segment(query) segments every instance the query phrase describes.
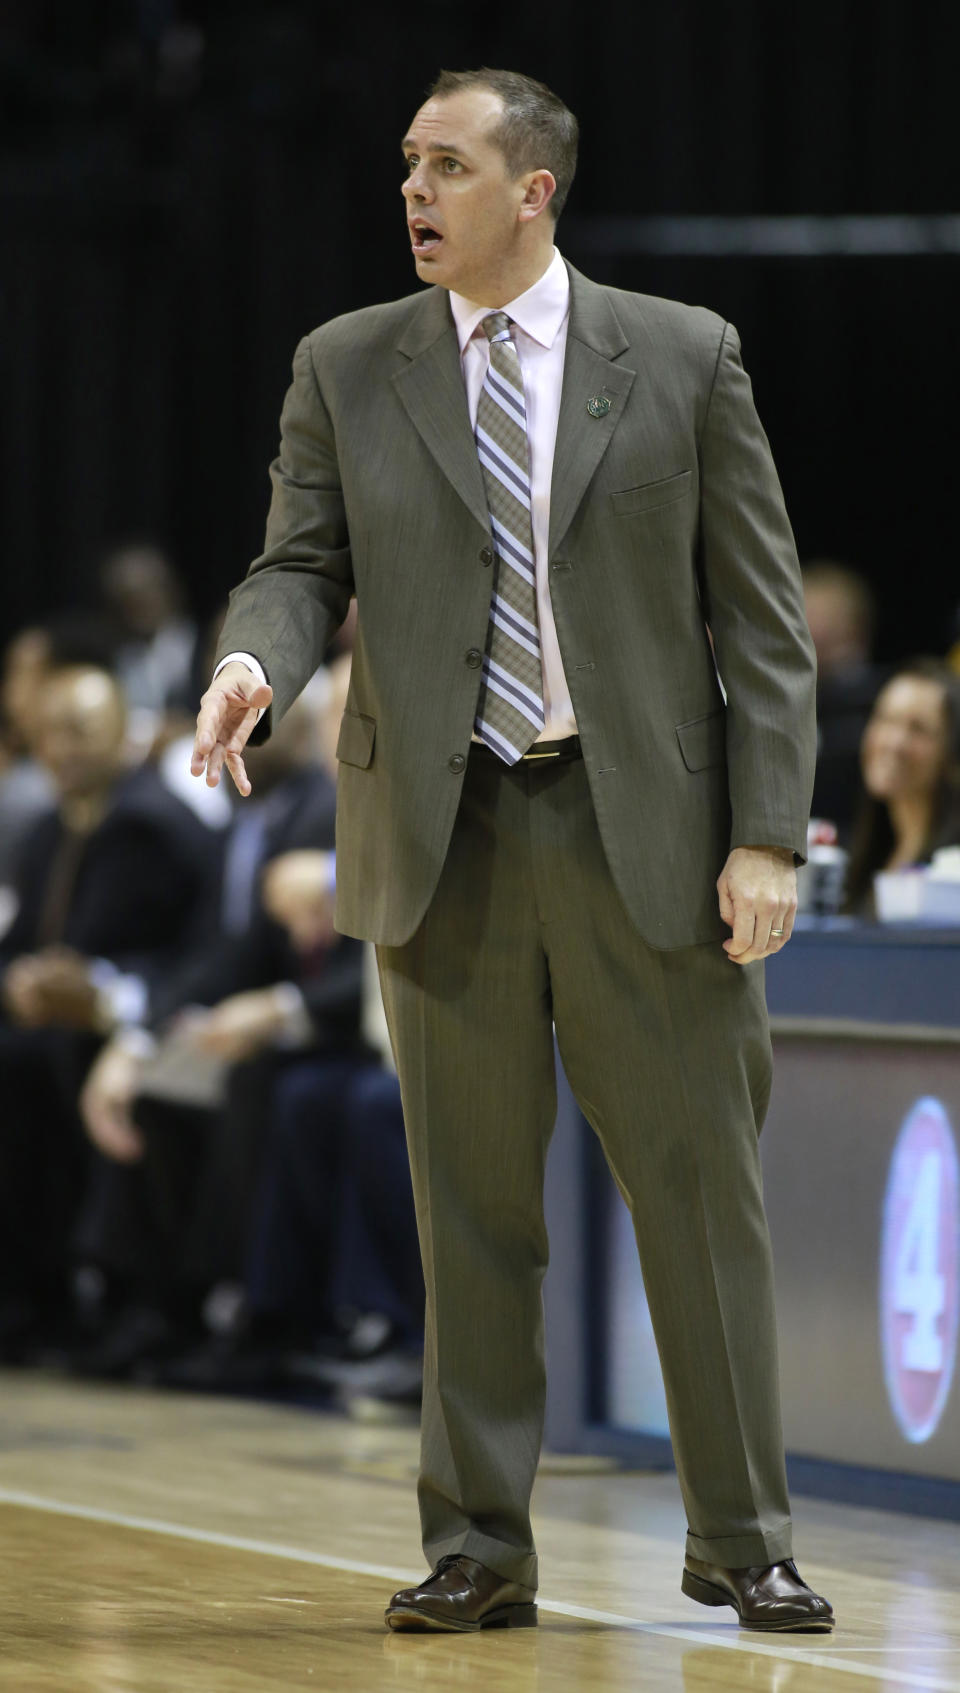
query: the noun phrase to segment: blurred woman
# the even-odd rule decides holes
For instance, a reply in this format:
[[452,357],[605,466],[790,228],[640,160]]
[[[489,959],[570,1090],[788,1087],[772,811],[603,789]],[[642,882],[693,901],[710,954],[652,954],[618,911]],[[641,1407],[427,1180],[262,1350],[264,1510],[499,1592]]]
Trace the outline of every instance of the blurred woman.
[[877,697],[860,745],[864,793],[851,853],[845,905],[847,911],[869,913],[872,909],[872,886],[875,873],[929,862],[937,848],[960,843],[960,679],[941,661],[920,658],[903,665],[887,682]]

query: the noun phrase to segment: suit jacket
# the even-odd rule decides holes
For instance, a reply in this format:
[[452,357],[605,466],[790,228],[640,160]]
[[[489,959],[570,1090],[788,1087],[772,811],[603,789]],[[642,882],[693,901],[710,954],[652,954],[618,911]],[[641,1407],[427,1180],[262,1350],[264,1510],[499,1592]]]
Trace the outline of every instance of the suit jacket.
[[[549,573],[558,635],[604,847],[624,904],[649,944],[670,949],[721,937],[715,882],[731,845],[779,845],[803,855],[815,752],[814,661],[803,609],[795,549],[776,473],[740,359],[737,333],[709,311],[596,285],[571,268],[571,308],[551,498]],[[282,714],[315,668],[355,593],[359,616],[351,686],[339,740],[337,923],[347,933],[395,946],[415,932],[436,887],[458,807],[480,683],[475,655],[485,647],[492,582],[489,522],[448,295],[433,289],[333,320],[300,342],[283,411],[265,549],[233,594],[219,649],[256,653],[274,690],[274,710]]]

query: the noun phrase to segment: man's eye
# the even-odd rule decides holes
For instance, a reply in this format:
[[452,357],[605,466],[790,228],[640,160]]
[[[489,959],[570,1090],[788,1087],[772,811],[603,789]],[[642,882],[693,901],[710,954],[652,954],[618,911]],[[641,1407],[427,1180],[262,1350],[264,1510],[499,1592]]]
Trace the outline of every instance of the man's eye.
[[459,161],[451,157],[443,159],[443,167],[447,174],[453,174],[461,168]]
[[417,155],[406,155],[406,166],[409,174],[419,162]]

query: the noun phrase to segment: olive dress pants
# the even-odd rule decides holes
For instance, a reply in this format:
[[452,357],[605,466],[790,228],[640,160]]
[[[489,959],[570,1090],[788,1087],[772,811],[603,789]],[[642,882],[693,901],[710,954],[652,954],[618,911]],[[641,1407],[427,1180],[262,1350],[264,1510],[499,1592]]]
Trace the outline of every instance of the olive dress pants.
[[771,1061],[761,964],[739,969],[717,943],[661,952],[644,943],[622,904],[607,866],[582,759],[522,761],[512,769],[476,746],[470,754],[460,810],[437,891],[416,934],[403,946],[378,948],[381,984],[401,1085],[426,1286],[425,1364],[419,1496],[426,1559],[462,1551],[506,1578],[536,1587],[538,1570],[528,1507],[541,1444],[545,1391],[541,1287],[549,1253],[543,1214],[544,1165],[556,1109],[553,1025],[568,1081],[631,1211],[664,1381],[691,1556],[729,1567],[767,1565],[792,1555],[781,1429],[771,1253],[763,1205],[757,1140],[769,1096]]

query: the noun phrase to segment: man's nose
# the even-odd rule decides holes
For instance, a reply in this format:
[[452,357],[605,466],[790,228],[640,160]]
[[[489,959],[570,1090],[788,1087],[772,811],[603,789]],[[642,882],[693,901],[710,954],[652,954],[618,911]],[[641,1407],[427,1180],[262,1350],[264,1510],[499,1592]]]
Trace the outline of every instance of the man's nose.
[[418,167],[403,180],[402,189],[405,198],[409,201],[420,203],[428,201],[432,196],[426,178],[422,176]]

